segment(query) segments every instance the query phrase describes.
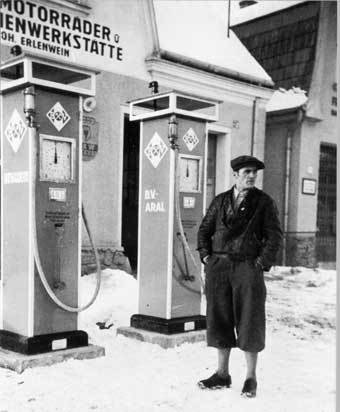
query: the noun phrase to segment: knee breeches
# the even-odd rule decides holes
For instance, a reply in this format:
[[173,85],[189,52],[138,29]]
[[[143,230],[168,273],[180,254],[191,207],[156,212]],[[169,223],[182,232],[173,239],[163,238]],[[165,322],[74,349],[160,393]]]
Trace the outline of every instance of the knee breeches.
[[206,269],[207,329],[207,344],[214,347],[223,348],[236,346],[245,351],[256,352],[263,350],[265,343],[265,311],[266,289],[262,270],[256,267],[252,261],[232,262],[228,259],[214,255],[209,259]]

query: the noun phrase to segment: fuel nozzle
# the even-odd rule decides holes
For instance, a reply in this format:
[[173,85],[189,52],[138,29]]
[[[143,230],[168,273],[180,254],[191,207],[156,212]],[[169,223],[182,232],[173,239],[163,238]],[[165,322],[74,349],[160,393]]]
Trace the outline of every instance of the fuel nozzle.
[[57,223],[53,226],[55,226],[56,240],[56,261],[54,278],[53,283],[53,288],[56,290],[63,290],[66,288],[66,284],[61,279],[61,259],[62,243],[65,229],[63,224],[61,223]]

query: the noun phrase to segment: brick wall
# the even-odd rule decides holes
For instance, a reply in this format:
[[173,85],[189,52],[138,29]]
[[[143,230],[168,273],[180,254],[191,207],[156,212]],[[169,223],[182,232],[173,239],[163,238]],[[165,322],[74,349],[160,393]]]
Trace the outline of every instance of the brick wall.
[[[99,248],[97,249],[99,256],[102,270],[108,268],[115,269],[119,269],[124,271],[128,273],[132,273],[129,261],[122,250],[116,250],[112,248]],[[92,248],[82,248],[81,265],[81,271],[82,275],[93,273],[96,271],[96,265],[95,256]]]
[[296,233],[294,234],[290,233],[286,235],[287,237],[286,266],[299,266],[310,267],[312,268],[317,266],[316,257],[316,239],[315,234],[306,234]]

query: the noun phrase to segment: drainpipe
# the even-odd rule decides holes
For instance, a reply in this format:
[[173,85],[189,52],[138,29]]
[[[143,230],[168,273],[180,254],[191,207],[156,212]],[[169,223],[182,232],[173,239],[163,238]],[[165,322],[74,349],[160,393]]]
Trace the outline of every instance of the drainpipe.
[[292,128],[288,127],[286,145],[286,159],[285,182],[285,191],[284,214],[284,220],[283,229],[284,233],[283,240],[283,266],[286,266],[287,260],[287,237],[289,217],[289,205],[290,199],[289,195],[290,187],[291,163],[292,145],[292,139],[295,132],[301,124],[303,120],[305,112],[305,109],[302,107],[298,109],[296,122],[295,127]]
[[256,96],[253,102],[252,115],[252,121],[251,140],[251,148],[250,153],[252,157],[254,154],[255,137],[256,127],[256,116],[257,102],[257,98]]
[[292,131],[289,127],[288,129],[286,143],[286,158],[285,181],[285,191],[284,214],[284,221],[283,252],[283,266],[286,266],[287,258],[287,233],[288,229],[289,209],[289,201],[290,177],[291,161],[292,139],[292,135],[293,135]]
[[228,0],[228,16],[227,31],[227,36],[229,39],[230,35],[230,21],[231,5],[231,0]]

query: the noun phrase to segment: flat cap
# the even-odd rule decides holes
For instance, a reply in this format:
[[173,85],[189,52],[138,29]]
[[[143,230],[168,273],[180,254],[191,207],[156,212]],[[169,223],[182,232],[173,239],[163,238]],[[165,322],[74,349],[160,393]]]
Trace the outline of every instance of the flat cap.
[[237,171],[242,168],[248,166],[255,166],[258,170],[262,169],[266,168],[265,167],[264,163],[255,157],[246,155],[244,155],[235,158],[231,160],[231,167],[233,171]]

